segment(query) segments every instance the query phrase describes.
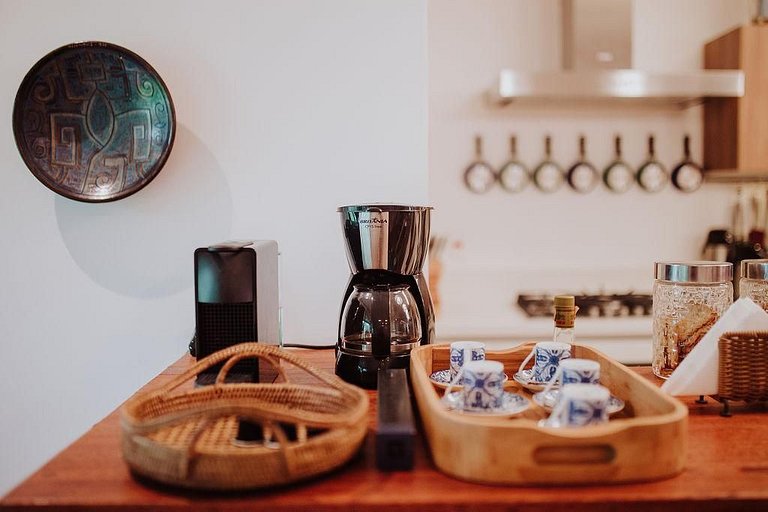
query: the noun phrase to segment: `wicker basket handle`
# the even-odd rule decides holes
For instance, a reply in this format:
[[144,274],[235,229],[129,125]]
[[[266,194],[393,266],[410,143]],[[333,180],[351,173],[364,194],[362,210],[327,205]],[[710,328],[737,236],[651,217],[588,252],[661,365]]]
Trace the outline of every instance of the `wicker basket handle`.
[[305,371],[330,387],[343,392],[346,391],[346,385],[340,378],[322,371],[295,355],[278,347],[261,344],[253,342],[237,344],[214,353],[197,362],[154,393],[159,394],[168,393],[204,371],[231,358],[238,357],[242,358],[249,357],[256,357],[265,358],[281,372],[280,365],[275,363],[274,359],[283,360]]
[[216,386],[220,386],[224,384],[227,376],[234,365],[245,359],[250,359],[254,358],[266,360],[274,367],[286,383],[291,382],[279,362],[272,357],[268,355],[239,354],[230,357],[218,373],[214,385]]

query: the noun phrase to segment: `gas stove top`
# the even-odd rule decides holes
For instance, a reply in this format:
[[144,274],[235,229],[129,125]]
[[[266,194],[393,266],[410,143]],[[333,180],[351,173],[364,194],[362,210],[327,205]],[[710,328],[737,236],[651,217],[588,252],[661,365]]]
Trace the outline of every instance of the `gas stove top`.
[[[576,304],[579,309],[578,317],[609,317],[650,316],[652,312],[652,295],[629,292],[622,294],[574,294]],[[528,317],[552,317],[554,314],[553,295],[532,293],[521,293],[517,299],[517,305],[525,312]]]

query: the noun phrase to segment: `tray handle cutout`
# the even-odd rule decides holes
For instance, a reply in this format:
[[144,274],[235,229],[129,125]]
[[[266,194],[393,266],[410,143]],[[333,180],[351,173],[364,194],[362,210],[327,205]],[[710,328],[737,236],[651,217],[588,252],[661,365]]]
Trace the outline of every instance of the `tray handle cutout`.
[[607,464],[613,462],[616,457],[616,451],[613,446],[606,444],[596,444],[592,445],[570,446],[543,446],[536,448],[533,454],[533,459],[536,464],[543,465]]
[[528,482],[545,484],[558,483],[611,482],[615,480],[620,472],[620,466],[616,463],[617,453],[615,448],[608,444],[590,444],[578,446],[542,446],[535,449],[532,455],[532,465],[520,468]]

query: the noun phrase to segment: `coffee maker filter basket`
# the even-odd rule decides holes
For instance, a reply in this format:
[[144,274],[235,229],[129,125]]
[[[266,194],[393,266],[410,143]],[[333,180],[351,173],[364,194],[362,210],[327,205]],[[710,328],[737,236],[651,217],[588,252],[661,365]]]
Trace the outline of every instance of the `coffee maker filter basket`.
[[430,230],[430,214],[433,207],[387,204],[370,204],[343,206],[338,208],[341,218],[348,262],[352,273],[377,269],[405,275],[412,275],[420,273],[426,260]]

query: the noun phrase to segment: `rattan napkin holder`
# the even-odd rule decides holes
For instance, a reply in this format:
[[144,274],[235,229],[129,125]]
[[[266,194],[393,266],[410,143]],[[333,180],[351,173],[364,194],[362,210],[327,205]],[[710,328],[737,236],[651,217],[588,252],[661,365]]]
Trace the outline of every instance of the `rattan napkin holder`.
[[724,405],[720,415],[730,416],[730,401],[751,403],[768,401],[768,331],[753,331],[751,332],[726,332],[719,338],[718,347],[719,351],[718,374],[718,394],[714,397]]
[[[369,399],[364,391],[312,366],[292,353],[275,347],[245,342],[220,351],[198,362],[158,390],[136,395],[125,404],[121,412],[122,450],[124,459],[134,474],[167,484],[189,488],[216,490],[235,490],[271,487],[303,480],[333,470],[351,459],[361,446],[367,432]],[[225,383],[226,375],[237,362],[249,358],[258,358],[275,366],[284,383]],[[191,384],[199,372],[223,363],[214,385],[195,388]],[[237,439],[238,427],[244,420],[262,433],[262,440],[244,442]],[[292,383],[284,369],[286,362],[312,376],[313,384]]]

